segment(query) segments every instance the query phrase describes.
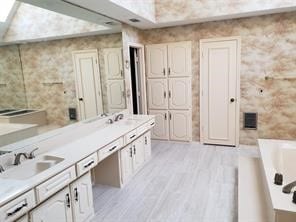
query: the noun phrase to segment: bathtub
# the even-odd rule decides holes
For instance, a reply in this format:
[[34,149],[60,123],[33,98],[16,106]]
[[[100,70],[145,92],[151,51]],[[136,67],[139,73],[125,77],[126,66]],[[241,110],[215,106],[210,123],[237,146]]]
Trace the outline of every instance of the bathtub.
[[[296,141],[275,140],[261,139],[259,141],[259,146],[261,161],[261,166],[266,197],[269,201],[269,211],[270,221],[281,222],[296,222],[296,205],[292,201],[293,194],[284,194],[282,191],[283,186],[296,180]],[[276,173],[280,173],[283,174],[283,185],[279,186],[274,184],[274,178]]]
[[17,110],[9,112],[5,112],[1,114],[0,115],[0,123],[7,123],[26,124],[37,124],[38,126],[42,126],[47,124],[46,115],[46,111],[44,110],[33,110],[23,109],[21,110]]

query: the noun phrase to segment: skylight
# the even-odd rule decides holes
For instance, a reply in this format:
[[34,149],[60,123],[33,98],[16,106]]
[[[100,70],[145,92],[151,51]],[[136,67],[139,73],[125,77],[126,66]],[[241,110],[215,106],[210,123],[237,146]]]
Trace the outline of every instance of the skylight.
[[0,22],[5,22],[15,2],[15,0],[1,0],[0,3]]

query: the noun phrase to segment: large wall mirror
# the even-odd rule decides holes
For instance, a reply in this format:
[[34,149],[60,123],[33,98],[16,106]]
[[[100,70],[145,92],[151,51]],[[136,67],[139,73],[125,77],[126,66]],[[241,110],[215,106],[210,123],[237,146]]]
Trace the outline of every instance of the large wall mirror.
[[[76,122],[99,117],[109,113],[114,113],[126,109],[125,92],[125,86],[122,57],[122,35],[119,29],[119,24],[106,23],[114,28],[81,20],[24,3],[18,3],[5,34],[2,38],[0,49],[0,148],[11,144]],[[47,19],[52,17],[51,21],[41,21],[52,23],[56,21],[60,25],[66,22],[69,33],[60,33],[53,23],[46,27],[38,24],[38,17],[31,21],[33,15],[36,11],[36,16],[40,15],[42,11],[47,14]],[[65,31],[65,27],[60,27],[61,32]],[[22,33],[25,28],[27,33]],[[100,16],[101,21],[105,20]]]

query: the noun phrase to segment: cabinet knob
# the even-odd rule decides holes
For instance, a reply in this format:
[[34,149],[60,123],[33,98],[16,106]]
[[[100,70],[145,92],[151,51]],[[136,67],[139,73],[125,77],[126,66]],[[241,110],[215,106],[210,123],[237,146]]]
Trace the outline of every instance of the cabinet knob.
[[83,101],[83,98],[79,98],[79,101]]
[[236,100],[233,98],[231,98],[230,101],[232,103]]

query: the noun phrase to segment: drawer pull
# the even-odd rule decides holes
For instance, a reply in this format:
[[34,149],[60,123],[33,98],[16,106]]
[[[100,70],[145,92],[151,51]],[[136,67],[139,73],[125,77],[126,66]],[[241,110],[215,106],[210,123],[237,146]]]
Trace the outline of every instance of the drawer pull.
[[133,135],[129,138],[132,139],[137,135]]
[[66,194],[66,204],[68,208],[71,208],[70,197],[70,195],[68,194]]
[[110,149],[109,150],[110,152],[117,148],[117,146],[114,146]]
[[152,126],[156,123],[154,122],[150,124]]
[[94,160],[92,160],[83,166],[85,167],[83,168],[87,168],[93,164],[94,164]]
[[145,145],[147,145],[147,137],[145,135]]
[[136,147],[137,146],[133,145],[134,151],[134,155],[136,155]]
[[131,146],[130,148],[130,155],[131,159],[133,155],[133,151]]
[[75,201],[78,202],[79,200],[79,195],[78,190],[76,187],[74,190]]
[[27,205],[29,204],[25,203],[15,209],[11,212],[7,213],[8,218],[10,216],[12,216],[21,210],[25,207],[29,206]]

